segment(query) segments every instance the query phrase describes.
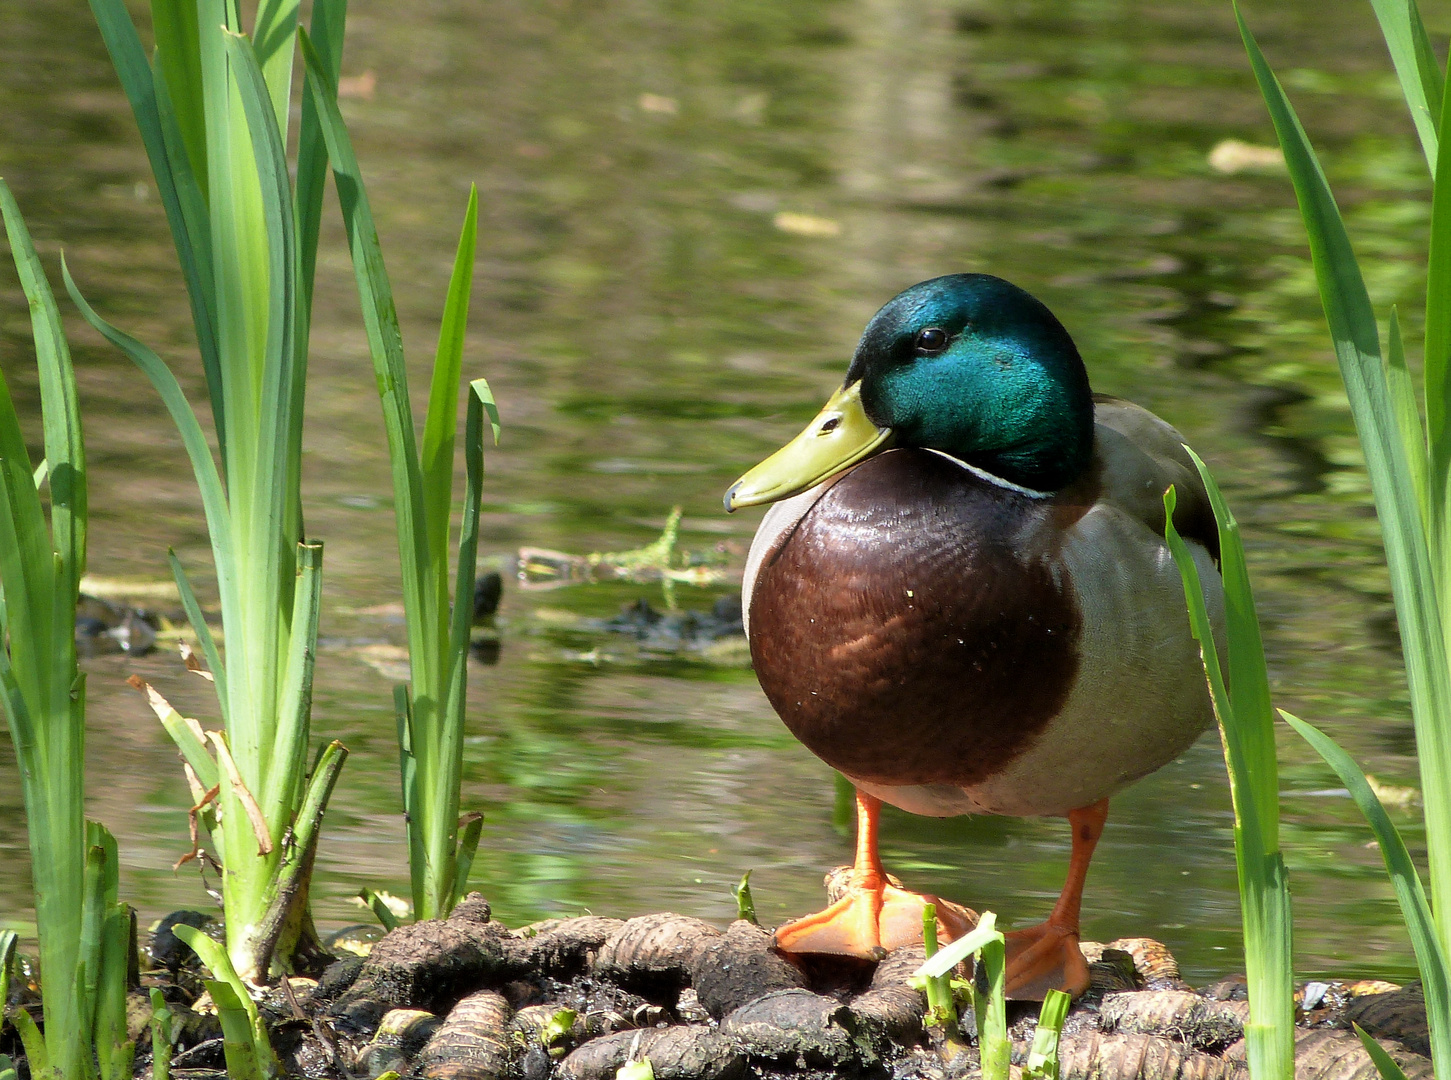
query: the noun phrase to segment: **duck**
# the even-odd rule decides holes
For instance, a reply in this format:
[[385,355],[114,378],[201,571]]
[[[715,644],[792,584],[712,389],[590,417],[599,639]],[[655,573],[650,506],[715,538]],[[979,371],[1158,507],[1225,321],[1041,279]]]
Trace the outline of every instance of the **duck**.
[[927,817],[975,814],[1067,818],[1072,834],[1064,887],[1046,920],[1007,935],[1007,991],[1014,999],[1039,1000],[1052,988],[1080,996],[1090,983],[1079,935],[1084,883],[1114,793],[1177,758],[1215,721],[1198,643],[1191,634],[1181,578],[1164,539],[1166,488],[1175,487],[1174,523],[1193,555],[1222,657],[1224,616],[1217,525],[1204,487],[1179,431],[1143,407],[1092,391],[1085,365],[1068,331],[1041,301],[1005,279],[982,273],[955,273],[915,284],[885,304],[866,326],[842,384],[800,434],[737,480],[724,496],[726,511],[769,504],[749,550],[742,585],[743,618],[755,673],[770,704],[796,738],[856,788],[857,836],[854,863],[834,904],[775,929],[778,951],[876,958],[922,939],[924,905],[935,905],[940,941],[965,935],[978,919],[971,907],[907,889],[884,869],[877,842],[882,804]]

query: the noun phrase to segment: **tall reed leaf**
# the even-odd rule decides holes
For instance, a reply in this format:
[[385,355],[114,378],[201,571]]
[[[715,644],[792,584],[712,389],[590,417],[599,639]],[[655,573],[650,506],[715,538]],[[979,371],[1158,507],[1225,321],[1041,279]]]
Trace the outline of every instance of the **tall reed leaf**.
[[[283,969],[318,948],[305,907],[311,858],[287,837],[315,836],[317,824],[297,815],[323,812],[314,796],[330,791],[337,774],[306,776],[322,546],[303,537],[300,488],[302,427],[312,286],[325,159],[315,111],[303,109],[294,194],[286,152],[299,0],[260,0],[252,38],[245,37],[236,0],[154,0],[155,64],[150,66],[123,0],[90,0],[147,148],[190,293],[217,438],[216,459],[174,376],[149,348],[101,320],[66,279],[85,317],[145,371],[177,424],[201,490],[211,540],[226,650],[217,649],[183,568],[172,558],[173,572],[215,684],[226,735],[216,746],[228,770],[211,845],[226,860],[223,889],[229,952],[234,966],[251,980],[266,979],[274,957]],[[340,63],[342,19],[330,0],[317,0],[312,18],[327,51],[326,72],[334,81]]]
[[1444,78],[1414,0],[1371,0],[1428,163],[1435,175],[1438,156],[1438,118],[1441,114]]
[[1338,776],[1367,820],[1380,849],[1416,955],[1424,994],[1433,1055],[1438,1071],[1451,1059],[1451,972],[1419,876],[1401,837],[1358,765],[1344,750],[1317,728],[1282,710],[1280,715],[1314,748]]
[[449,589],[449,542],[459,389],[477,232],[477,190],[471,189],[444,305],[420,453],[415,434],[401,334],[381,247],[355,154],[326,69],[307,34],[301,34],[309,101],[318,113],[331,162],[352,256],[389,443],[410,655],[410,685],[395,691],[402,786],[409,843],[412,895],[416,918],[444,917],[463,894],[480,831],[477,822],[460,834],[460,791],[470,623],[474,587],[483,448],[482,421],[486,411],[497,443],[499,417],[486,381],[474,380],[469,393],[465,437],[466,489],[452,598]]
[[[1407,669],[1424,794],[1432,902],[1444,951],[1451,940],[1451,736],[1451,673],[1448,669],[1445,629],[1439,605],[1445,571],[1433,563],[1413,468],[1396,419],[1395,401],[1380,354],[1378,333],[1364,281],[1335,201],[1301,124],[1236,7],[1241,34],[1286,160],[1307,232],[1318,285],[1352,413],[1364,453],[1380,522]],[[1439,517],[1445,510],[1433,493],[1430,510]],[[1445,490],[1444,479],[1431,476],[1432,492]],[[1435,423],[1430,423],[1428,436],[1436,441]]]
[[[24,1041],[33,1077],[89,1078],[96,1075],[98,1048],[103,1080],[129,1073],[129,1045],[125,1037],[124,1009],[129,913],[117,898],[117,848],[108,831],[84,819],[85,680],[77,665],[74,616],[86,557],[87,513],[85,458],[73,368],[54,296],[10,188],[0,179],[0,210],[15,267],[29,304],[39,377],[46,469],[32,468],[19,419],[4,379],[0,374],[0,605],[0,693],[19,764],[28,828],[43,981],[44,1037],[23,1009],[12,1018]],[[38,489],[43,483],[49,486],[49,522]]]
[[1230,680],[1224,678],[1197,562],[1172,522],[1178,496],[1172,486],[1165,494],[1165,537],[1182,578],[1192,632],[1200,647],[1229,775],[1235,818],[1235,851],[1240,890],[1250,1014],[1245,1030],[1247,1058],[1253,1080],[1292,1080],[1294,1073],[1294,1018],[1291,913],[1287,876],[1279,844],[1279,795],[1273,720],[1264,654],[1238,526],[1205,464],[1190,450],[1211,502],[1218,525]]

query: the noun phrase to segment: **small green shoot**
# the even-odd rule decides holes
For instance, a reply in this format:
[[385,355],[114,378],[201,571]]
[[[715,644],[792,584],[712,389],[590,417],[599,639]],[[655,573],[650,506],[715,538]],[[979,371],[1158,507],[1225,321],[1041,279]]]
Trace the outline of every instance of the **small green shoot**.
[[206,983],[222,1019],[229,1075],[247,1078],[259,1076],[271,1077],[277,1074],[277,1065],[261,1015],[246,986],[233,968],[227,949],[209,937],[199,928],[178,924],[173,927],[174,934],[194,951],[214,977]]
[[540,1030],[540,1042],[552,1058],[563,1058],[568,1048],[560,1043],[574,1028],[578,1015],[574,1009],[562,1008],[553,1014]]
[[0,931],[0,1018],[8,1006],[11,976],[19,938],[14,930]]
[[170,1068],[174,1045],[172,1024],[173,1016],[160,989],[154,987],[149,990],[152,1009],[150,1024],[152,1040],[152,1080],[170,1080]]
[[[1279,793],[1274,724],[1264,652],[1238,526],[1206,465],[1190,450],[1217,520],[1228,640],[1228,680],[1224,677],[1195,556],[1176,530],[1173,519],[1178,497],[1172,485],[1164,495],[1166,539],[1181,576],[1192,632],[1199,645],[1229,776],[1235,819],[1235,845],[1243,925],[1250,1014],[1245,1030],[1247,1058],[1254,1080],[1292,1080],[1294,1073],[1294,1020],[1291,913],[1287,874],[1279,844]],[[1211,574],[1206,551],[1200,560]]]
[[[18,1073],[12,1059],[4,1055],[0,1055],[0,1080],[18,1080]],[[167,1078],[160,1078],[160,1080],[167,1080]]]
[[930,986],[932,980],[944,977],[961,962],[974,955],[976,959],[970,993],[976,1017],[983,1080],[1008,1080],[1012,1044],[1007,1035],[1005,988],[1005,937],[996,928],[996,913],[983,912],[976,927],[967,934],[940,949],[914,973],[913,981],[920,979]]
[[1043,1001],[1033,1042],[1024,1066],[1024,1080],[1059,1080],[1059,1046],[1062,1030],[1071,1002],[1071,996],[1059,990],[1049,990]]
[[619,1068],[616,1074],[616,1080],[654,1080],[655,1075],[652,1064],[648,1058],[641,1059],[629,1062]]
[[216,979],[203,981],[216,1007],[223,1034],[223,1047],[228,1077],[238,1080],[266,1080],[277,1075],[275,1067],[269,1068],[263,1063],[271,1058],[270,1048],[264,1042],[261,1046],[255,1034],[254,1018],[257,1008],[248,995],[238,993],[229,982]]
[[753,871],[748,869],[743,875],[739,882],[732,890],[737,903],[737,918],[758,925],[758,919],[750,884],[750,878]]
[[358,897],[374,914],[386,930],[390,932],[398,928],[400,922],[384,898],[369,888],[364,887],[358,892]]
[[[944,973],[938,976],[926,977],[925,990],[928,1002],[928,1010],[925,1021],[928,1025],[941,1027],[950,1033],[957,1027],[958,1019],[953,999],[950,974]],[[938,953],[938,924],[935,904],[929,903],[923,906],[923,936],[925,957],[929,960]]]
[[1404,1072],[1381,1045],[1358,1024],[1352,1023],[1352,1027],[1375,1066],[1381,1080],[1408,1080]]

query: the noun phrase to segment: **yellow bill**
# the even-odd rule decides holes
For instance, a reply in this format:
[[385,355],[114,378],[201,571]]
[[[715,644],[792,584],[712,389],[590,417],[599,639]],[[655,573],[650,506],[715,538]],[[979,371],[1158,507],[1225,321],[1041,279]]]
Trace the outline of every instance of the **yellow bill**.
[[857,381],[837,391],[801,434],[740,478],[726,493],[724,503],[726,510],[773,502],[799,493],[887,447],[892,437],[892,429],[878,426],[868,418],[861,403],[861,383]]

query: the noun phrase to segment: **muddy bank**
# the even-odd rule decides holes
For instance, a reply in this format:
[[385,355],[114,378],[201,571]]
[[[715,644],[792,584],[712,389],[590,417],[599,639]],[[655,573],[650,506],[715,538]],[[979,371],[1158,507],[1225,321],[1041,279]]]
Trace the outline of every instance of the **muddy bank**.
[[[926,999],[907,981],[922,959],[921,948],[899,950],[878,964],[821,957],[794,963],[771,950],[769,931],[740,920],[723,930],[696,919],[663,912],[625,920],[586,915],[512,929],[492,920],[487,900],[474,893],[447,919],[402,927],[376,941],[368,956],[338,960],[313,979],[295,978],[262,1001],[279,1055],[291,1076],[373,1078],[386,1072],[442,1080],[611,1080],[628,1061],[649,1058],[657,1080],[747,1080],[751,1078],[842,1076],[942,1080],[978,1075],[971,1012],[961,1024],[968,1051],[944,1061],[941,1030],[923,1027]],[[1069,1013],[1061,1048],[1062,1076],[1119,1080],[1247,1080],[1242,1030],[1248,1013],[1242,976],[1195,989],[1184,983],[1167,948],[1147,938],[1128,938],[1106,944],[1085,943],[1094,985]],[[1412,1080],[1432,1077],[1423,1000],[1418,987],[1363,981],[1309,983],[1298,994],[1297,1076],[1305,1080],[1372,1080],[1375,1070],[1349,1026],[1352,1020],[1380,1039]],[[160,986],[177,1021],[173,1075],[198,1079],[225,1076],[220,1028],[202,993],[199,973],[162,924],[148,950],[153,963],[133,999],[133,1033],[142,1033],[149,1016],[148,987]],[[1033,1037],[1037,1008],[1010,1005],[1015,1064],[1023,1060]],[[138,1040],[136,1076],[151,1076],[149,1035]]]

